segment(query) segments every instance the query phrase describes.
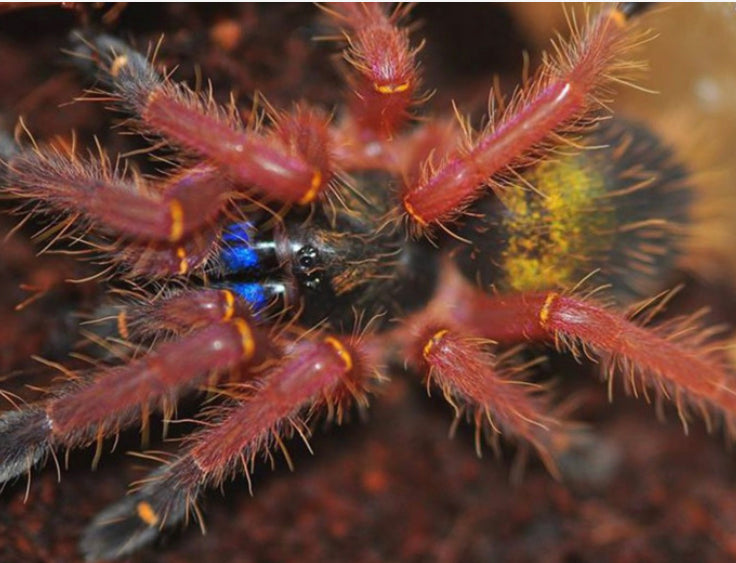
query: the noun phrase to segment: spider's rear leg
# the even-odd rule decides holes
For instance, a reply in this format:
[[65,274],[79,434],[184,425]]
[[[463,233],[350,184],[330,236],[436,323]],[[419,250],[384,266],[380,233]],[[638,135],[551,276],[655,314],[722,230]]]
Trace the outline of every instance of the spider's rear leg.
[[[170,409],[176,396],[206,382],[207,375],[234,369],[244,370],[249,366],[260,363],[273,348],[267,332],[257,327],[244,315],[234,316],[234,311],[246,308],[235,304],[235,295],[209,292],[210,304],[199,303],[199,316],[193,311],[188,312],[189,321],[195,317],[204,327],[195,329],[173,341],[162,344],[146,355],[129,363],[79,374],[66,372],[72,381],[56,391],[53,397],[40,403],[5,413],[0,418],[0,479],[6,481],[28,470],[58,446],[74,447],[100,441],[143,417],[144,423],[150,409],[161,404],[165,410]],[[172,314],[170,323],[158,318],[162,330],[172,323],[176,324],[182,315]],[[214,323],[210,317],[220,309],[223,317]]]
[[328,135],[328,118],[317,110],[299,106],[289,113],[274,115],[275,125],[268,133],[244,128],[234,106],[226,109],[215,103],[211,96],[201,96],[183,85],[173,83],[159,75],[145,57],[121,41],[105,34],[88,39],[82,37],[75,52],[83,60],[90,60],[100,71],[100,77],[114,99],[137,119],[136,128],[145,134],[156,136],[201,157],[225,174],[242,190],[255,189],[260,197],[280,202],[306,204],[314,200],[328,184],[333,173]]
[[710,429],[713,417],[722,419],[729,435],[736,433],[736,379],[727,366],[724,350],[726,344],[717,338],[718,329],[702,327],[697,315],[688,318],[676,319],[658,327],[643,327],[588,299],[552,292],[537,292],[503,296],[489,296],[478,293],[468,304],[466,321],[478,334],[505,343],[532,341],[554,343],[558,349],[571,351],[576,355],[593,354],[604,360],[603,373],[610,379],[619,372],[624,376],[627,388],[634,394],[642,393],[647,398],[650,388],[657,396],[674,402],[686,430],[689,419],[688,408],[693,407],[700,412]]
[[476,427],[476,449],[480,456],[482,434],[486,434],[495,448],[499,437],[518,441],[521,448],[532,445],[552,474],[559,475],[556,458],[569,444],[573,426],[562,420],[560,412],[555,413],[547,389],[524,379],[523,374],[528,367],[503,356],[495,357],[489,349],[493,342],[472,336],[472,332],[458,328],[451,322],[429,323],[426,328],[415,329],[407,347],[408,355],[416,367],[427,372],[427,385],[436,384],[454,409],[458,420],[464,413]]
[[628,19],[636,12],[623,6],[605,8],[582,30],[573,28],[573,40],[568,44],[555,44],[555,56],[545,56],[543,66],[536,76],[517,93],[498,116],[491,115],[491,124],[475,138],[469,138],[451,157],[440,161],[431,158],[426,165],[426,172],[419,180],[405,186],[402,207],[416,229],[423,229],[436,224],[453,220],[489,185],[500,194],[503,190],[502,180],[510,169],[521,169],[534,163],[564,142],[564,135],[577,135],[591,126],[609,98],[608,88],[616,82],[626,82],[626,73],[641,66],[624,58],[631,45],[642,39],[633,35]]
[[331,336],[318,341],[304,339],[293,344],[282,362],[267,371],[255,386],[228,389],[228,396],[239,396],[238,400],[211,409],[211,419],[200,432],[186,439],[183,451],[174,459],[137,484],[133,493],[100,513],[87,530],[81,542],[81,549],[88,560],[122,557],[153,541],[163,530],[178,525],[193,511],[197,518],[201,518],[195,504],[198,496],[205,487],[218,484],[241,470],[247,478],[257,457],[261,455],[273,461],[273,448],[278,447],[290,462],[282,437],[296,433],[306,440],[309,432],[307,422],[319,409],[326,408],[339,422],[352,403],[365,404],[371,378],[369,367],[362,362],[360,349],[348,345]]
[[348,46],[343,56],[354,72],[348,73],[346,79],[352,91],[350,99],[350,116],[358,126],[357,136],[365,141],[375,136],[383,140],[394,135],[410,116],[410,107],[422,101],[415,99],[420,80],[416,56],[421,47],[411,48],[408,29],[399,26],[399,21],[409,10],[405,8],[396,9],[389,15],[384,4],[348,3],[332,3],[324,7],[345,35]]

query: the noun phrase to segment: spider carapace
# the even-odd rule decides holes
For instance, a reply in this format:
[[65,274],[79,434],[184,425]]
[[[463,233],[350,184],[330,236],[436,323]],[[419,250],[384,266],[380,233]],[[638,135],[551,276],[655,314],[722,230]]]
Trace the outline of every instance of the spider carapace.
[[275,222],[266,214],[260,223],[236,223],[228,226],[224,232],[222,248],[214,259],[211,274],[214,283],[235,292],[255,309],[260,309],[276,301],[276,311],[292,305],[301,326],[312,327],[324,322],[332,331],[346,334],[360,328],[356,322],[375,318],[376,328],[423,306],[430,300],[436,284],[438,261],[436,253],[426,241],[409,239],[401,226],[387,219],[386,215],[396,203],[394,179],[379,170],[352,177],[354,185],[338,187],[341,202],[334,206],[318,206],[289,214],[285,221]]
[[115,37],[81,33],[73,50],[81,66],[98,73],[99,89],[92,92],[131,116],[126,125],[155,143],[176,166],[154,180],[100,156],[83,158],[62,144],[26,147],[3,142],[2,194],[18,201],[18,212],[45,215],[61,224],[53,231],[111,266],[105,271],[118,289],[127,284],[126,302],[117,305],[117,339],[130,343],[127,359],[102,358],[89,370],[66,372],[70,380],[36,403],[0,415],[0,482],[14,479],[59,450],[99,443],[160,410],[165,421],[174,419],[178,400],[206,387],[209,393],[196,430],[125,498],[101,512],[86,531],[80,546],[88,561],[128,555],[198,511],[196,501],[203,490],[241,472],[248,478],[256,460],[284,447],[286,437],[296,434],[307,440],[311,423],[322,411],[339,422],[349,408],[365,406],[372,391],[398,366],[439,388],[457,413],[475,423],[477,441],[508,439],[535,450],[553,473],[579,430],[555,405],[549,389],[529,381],[535,363],[519,359],[518,344],[537,343],[599,358],[605,376],[622,375],[629,391],[648,390],[674,402],[685,422],[691,407],[734,430],[736,387],[722,357],[722,343],[692,317],[645,327],[627,317],[625,308],[662,290],[682,251],[693,193],[685,170],[648,128],[611,115],[612,86],[628,82],[639,67],[630,50],[644,39],[635,21],[641,5],[609,5],[573,24],[569,41],[558,41],[539,69],[508,100],[496,93],[486,127],[475,132],[464,118],[418,116],[423,100],[416,48],[403,24],[409,8],[349,3],[323,6],[324,15],[346,40],[342,70],[349,87],[344,108],[330,115],[303,102],[243,124],[234,104],[226,108],[159,73],[152,62]]

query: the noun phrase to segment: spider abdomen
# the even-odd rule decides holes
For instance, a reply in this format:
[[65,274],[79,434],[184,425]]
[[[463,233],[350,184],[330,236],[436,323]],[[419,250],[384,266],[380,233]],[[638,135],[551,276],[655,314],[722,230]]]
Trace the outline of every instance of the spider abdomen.
[[591,274],[593,284],[611,284],[617,299],[625,301],[650,294],[661,287],[661,279],[671,272],[679,255],[692,197],[685,169],[674,161],[671,152],[644,126],[618,119],[605,122],[585,140],[586,150],[571,154],[563,152],[530,168],[507,185],[500,197],[489,197],[474,205],[461,235],[472,241],[472,245],[462,245],[458,252],[458,261],[464,273],[483,287],[504,291],[536,291],[548,289],[569,289]]

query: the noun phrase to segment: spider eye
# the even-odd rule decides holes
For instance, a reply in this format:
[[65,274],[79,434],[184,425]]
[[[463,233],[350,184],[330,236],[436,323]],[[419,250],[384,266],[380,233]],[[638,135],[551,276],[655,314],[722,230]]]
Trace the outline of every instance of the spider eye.
[[318,289],[322,282],[323,278],[324,266],[318,249],[310,244],[307,244],[299,249],[296,254],[295,264],[293,268],[293,272],[294,276],[303,287],[312,290]]
[[299,269],[306,270],[312,269],[319,260],[319,252],[312,245],[306,245],[299,250],[297,254],[297,260]]

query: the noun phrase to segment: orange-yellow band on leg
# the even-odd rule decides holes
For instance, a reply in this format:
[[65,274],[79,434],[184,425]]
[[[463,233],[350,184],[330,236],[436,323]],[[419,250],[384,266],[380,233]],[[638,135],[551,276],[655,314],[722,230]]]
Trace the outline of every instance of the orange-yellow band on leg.
[[181,204],[178,200],[174,199],[169,202],[169,209],[171,220],[171,226],[169,238],[170,242],[176,242],[181,239],[183,234],[184,220],[184,212]]
[[136,510],[138,515],[141,520],[151,527],[156,526],[159,522],[159,517],[154,510],[150,503],[144,501],[140,501],[136,506]]
[[345,372],[351,371],[353,367],[353,361],[351,355],[345,347],[340,341],[333,337],[325,337],[324,342],[328,344],[334,348],[337,354],[343,362],[345,366]]
[[255,343],[252,331],[248,323],[243,318],[237,318],[232,321],[240,334],[243,350],[243,357],[247,360],[253,357],[255,350]]

